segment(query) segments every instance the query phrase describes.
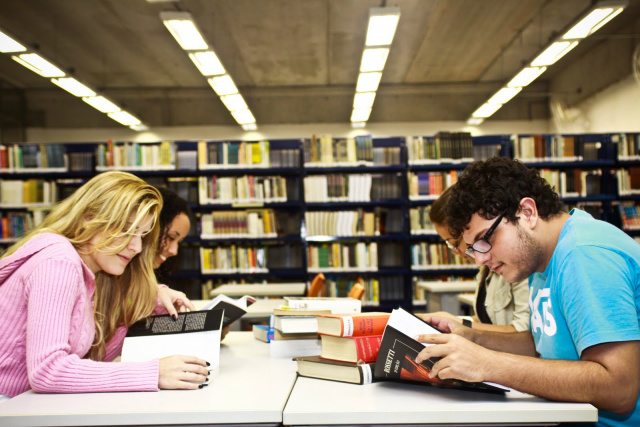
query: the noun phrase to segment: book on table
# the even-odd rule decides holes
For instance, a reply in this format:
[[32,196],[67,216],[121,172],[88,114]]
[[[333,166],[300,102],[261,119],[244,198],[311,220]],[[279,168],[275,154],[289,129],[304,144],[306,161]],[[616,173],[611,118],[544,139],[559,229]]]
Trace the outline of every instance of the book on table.
[[223,328],[228,326],[246,313],[249,306],[256,302],[256,298],[246,295],[237,299],[233,299],[223,294],[220,294],[213,299],[200,310],[223,309],[224,311]]
[[195,356],[209,362],[211,371],[210,375],[214,378],[218,373],[223,310],[216,309],[181,313],[178,314],[178,319],[174,320],[169,314],[153,316],[135,323],[128,329],[123,345],[121,357],[122,362],[137,362],[177,355]]
[[286,309],[274,309],[273,322],[274,328],[284,334],[314,334],[317,332],[318,322],[316,316],[320,314],[331,314],[329,309],[321,310]]
[[365,363],[375,362],[379,352],[382,335],[370,335],[351,337],[339,337],[328,335],[320,335],[321,341],[321,351],[320,355],[322,358],[354,363],[364,362]]
[[291,359],[296,357],[300,357],[320,354],[321,348],[320,341],[316,333],[312,338],[288,339],[281,340],[275,339],[269,343],[270,351],[270,356],[273,358],[286,358]]
[[368,384],[376,381],[373,376],[374,363],[354,363],[325,359],[323,359],[318,356],[307,356],[293,359],[297,362],[297,371],[299,376],[358,384]]
[[255,338],[261,341],[268,343],[274,339],[274,329],[268,325],[254,324],[252,327],[252,331]]
[[503,393],[510,389],[495,383],[484,382],[478,383],[459,380],[441,379],[429,377],[430,370],[440,358],[430,358],[419,364],[415,363],[415,358],[422,349],[429,344],[421,343],[412,338],[418,335],[427,334],[437,334],[442,333],[417,317],[400,308],[392,311],[383,335],[373,375],[380,380],[390,380],[411,382],[438,387],[495,393]]
[[375,335],[381,335],[385,329],[390,313],[380,312],[362,312],[364,313],[344,314],[323,314],[317,316],[318,328],[318,333],[328,335],[348,337],[352,336]]

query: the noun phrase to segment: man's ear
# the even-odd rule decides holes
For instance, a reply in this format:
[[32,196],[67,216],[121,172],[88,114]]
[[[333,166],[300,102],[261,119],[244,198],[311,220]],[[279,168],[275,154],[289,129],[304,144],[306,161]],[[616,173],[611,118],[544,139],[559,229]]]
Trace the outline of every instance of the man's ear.
[[517,213],[523,226],[527,227],[530,229],[534,229],[539,219],[536,202],[532,198],[526,197],[520,200],[519,208]]

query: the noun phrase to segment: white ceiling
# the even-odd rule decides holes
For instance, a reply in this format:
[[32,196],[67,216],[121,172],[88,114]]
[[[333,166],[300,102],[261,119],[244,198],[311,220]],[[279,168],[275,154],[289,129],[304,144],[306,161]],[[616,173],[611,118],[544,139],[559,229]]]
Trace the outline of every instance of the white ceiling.
[[[35,46],[51,60],[153,126],[232,125],[236,123],[199,72],[164,27],[158,15],[164,10],[189,10],[234,79],[259,124],[348,123],[370,7],[397,6],[401,11],[401,18],[369,122],[394,122],[464,120],[552,39],[586,11],[593,2],[586,0],[303,0],[185,0],[174,2],[151,2],[143,0],[1,0],[0,27],[30,46]],[[578,101],[631,74],[631,55],[640,38],[640,0],[630,0],[628,9],[576,48],[494,116],[498,120],[522,120],[548,118],[548,97],[558,93],[569,103]],[[120,125],[0,53],[0,108],[5,125],[61,128],[116,127]]]

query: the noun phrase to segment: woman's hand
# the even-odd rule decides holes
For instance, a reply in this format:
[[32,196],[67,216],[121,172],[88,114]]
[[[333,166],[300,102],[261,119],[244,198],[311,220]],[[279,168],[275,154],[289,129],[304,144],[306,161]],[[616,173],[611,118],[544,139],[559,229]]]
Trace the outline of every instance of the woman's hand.
[[177,291],[165,286],[161,286],[158,291],[159,300],[167,311],[173,318],[177,318],[177,312],[195,311],[195,307],[191,301],[186,296],[183,292]]
[[171,356],[160,359],[159,364],[159,376],[158,385],[160,389],[189,389],[191,390],[201,388],[208,379],[208,364],[205,360],[190,356]]

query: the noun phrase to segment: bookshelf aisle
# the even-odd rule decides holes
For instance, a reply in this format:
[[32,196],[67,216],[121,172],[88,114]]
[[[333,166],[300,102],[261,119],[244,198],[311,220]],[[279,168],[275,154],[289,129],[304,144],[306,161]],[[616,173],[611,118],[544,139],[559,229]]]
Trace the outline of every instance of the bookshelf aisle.
[[106,170],[127,170],[155,185],[166,185],[188,201],[196,217],[175,261],[182,267],[170,279],[171,284],[196,299],[206,297],[211,288],[223,283],[308,282],[319,272],[325,275],[325,296],[345,296],[356,282],[365,286],[364,307],[379,310],[424,308],[425,298],[419,282],[473,280],[478,268],[452,253],[441,241],[429,221],[429,209],[436,198],[454,182],[470,161],[497,155],[514,157],[537,169],[558,190],[568,209],[576,206],[618,226],[640,241],[640,140],[635,133],[567,135],[497,135],[472,137],[466,133],[440,133],[434,136],[379,138],[336,138],[326,135],[304,139],[260,141],[167,141],[148,143],[8,144],[0,146],[0,247],[6,247],[40,221],[53,203],[67,196],[94,174]]

